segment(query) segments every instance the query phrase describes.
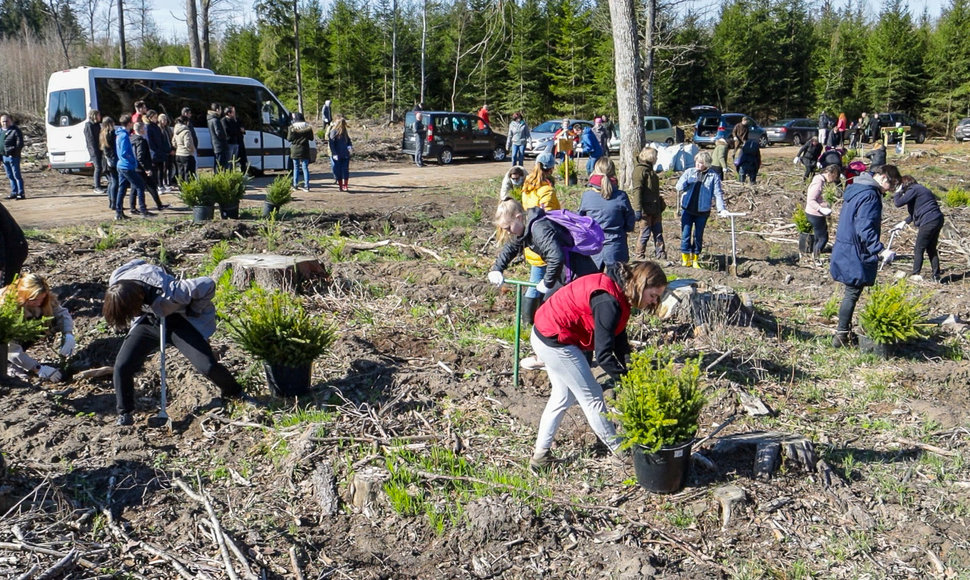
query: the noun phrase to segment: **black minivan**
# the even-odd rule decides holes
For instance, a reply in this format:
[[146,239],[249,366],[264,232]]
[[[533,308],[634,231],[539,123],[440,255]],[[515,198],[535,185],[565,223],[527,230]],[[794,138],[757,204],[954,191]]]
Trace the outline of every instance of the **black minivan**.
[[[421,111],[422,117],[427,133],[423,143],[423,154],[425,158],[436,157],[439,163],[447,165],[456,157],[471,157],[480,156],[501,162],[506,159],[506,136],[495,132],[476,115],[466,113],[442,111]],[[415,117],[415,111],[409,111],[406,115],[401,147],[404,153],[413,156],[416,146],[416,140],[413,128]]]

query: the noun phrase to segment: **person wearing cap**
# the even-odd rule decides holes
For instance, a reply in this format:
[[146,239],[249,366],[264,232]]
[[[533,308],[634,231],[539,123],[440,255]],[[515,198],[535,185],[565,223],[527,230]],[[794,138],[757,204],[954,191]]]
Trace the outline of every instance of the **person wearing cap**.
[[594,120],[594,124],[592,129],[593,133],[599,142],[603,155],[608,156],[609,154],[609,141],[611,136],[611,132],[604,123],[602,117],[596,117]]

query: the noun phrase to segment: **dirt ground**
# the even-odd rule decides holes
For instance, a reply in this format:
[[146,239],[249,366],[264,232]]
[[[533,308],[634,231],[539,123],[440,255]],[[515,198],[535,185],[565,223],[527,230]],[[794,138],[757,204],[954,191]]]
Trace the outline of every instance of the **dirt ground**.
[[[761,182],[755,187],[726,183],[727,206],[750,215],[739,219],[737,276],[722,267],[731,244],[727,220],[712,221],[704,271],[665,264],[667,274],[749,293],[757,309],[751,327],[720,326],[701,336],[687,319],[660,321],[641,313],[630,325],[633,340],[702,359],[709,390],[699,436],[736,413],[740,418],[696,449],[712,464],[695,463],[684,491],[670,495],[649,494],[605,459],[580,412],[571,410],[558,435],[555,451],[566,464],[538,477],[525,468],[549,386],[544,373],[522,372],[520,385],[512,383],[511,316],[515,295],[486,286],[484,276],[496,254],[488,221],[506,164],[474,160],[417,168],[392,153],[393,131],[357,148],[366,151],[351,165],[350,194],[337,192],[320,162],[309,193],[298,192],[291,212],[273,226],[257,218],[267,177],[255,181],[243,204],[244,218],[197,225],[177,203],[156,218],[112,224],[104,197],[90,193],[90,179],[25,167],[27,200],[3,202],[29,233],[31,252],[25,268],[46,275],[77,323],[78,352],[68,361],[58,361],[53,338],[34,346],[30,352],[67,372],[66,384],[50,385],[14,377],[0,385],[0,445],[7,468],[0,470],[0,577],[106,578],[970,578],[970,465],[970,346],[961,328],[934,326],[930,336],[889,361],[829,345],[835,321],[821,311],[839,290],[826,271],[800,259],[789,216],[805,194],[791,163],[794,147],[769,147]],[[79,379],[79,371],[111,364],[123,337],[107,329],[100,315],[105,282],[112,269],[134,257],[165,261],[175,272],[197,276],[219,243],[236,252],[317,256],[330,272],[333,283],[305,296],[306,307],[338,327],[338,342],[314,365],[312,393],[299,399],[277,400],[267,393],[262,366],[218,331],[213,348],[261,404],[228,404],[174,351],[167,362],[172,434],[146,425],[158,410],[160,358],[152,357],[136,379],[136,426],[116,428],[111,378]],[[918,285],[930,294],[929,319],[970,318],[968,209],[945,208],[944,285]],[[721,437],[768,430],[807,438],[822,461],[815,472],[787,459],[769,480],[754,476],[754,450],[719,447]],[[895,161],[937,191],[966,184],[967,149],[932,142]],[[899,239],[900,260],[879,275],[884,282],[909,269],[914,233]],[[744,492],[726,524],[714,494],[729,485]],[[745,417],[738,394],[758,396],[773,410],[769,417]],[[354,507],[354,491],[368,476],[377,480],[372,503]],[[677,250],[677,219],[669,211],[665,221],[670,256]],[[565,206],[575,208],[581,187],[561,191]],[[663,177],[669,207],[676,174]],[[886,208],[887,225],[903,219],[900,210]]]

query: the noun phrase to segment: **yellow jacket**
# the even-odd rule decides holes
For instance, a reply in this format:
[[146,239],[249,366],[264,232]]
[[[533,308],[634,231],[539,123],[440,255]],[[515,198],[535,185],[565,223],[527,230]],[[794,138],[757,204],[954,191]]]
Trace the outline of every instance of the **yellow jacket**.
[[[537,188],[523,188],[522,195],[522,205],[525,210],[535,207],[540,207],[545,210],[557,210],[562,208],[556,195],[555,190],[551,183],[543,180]],[[526,260],[530,265],[540,267],[546,264],[539,255],[525,247],[524,254]]]

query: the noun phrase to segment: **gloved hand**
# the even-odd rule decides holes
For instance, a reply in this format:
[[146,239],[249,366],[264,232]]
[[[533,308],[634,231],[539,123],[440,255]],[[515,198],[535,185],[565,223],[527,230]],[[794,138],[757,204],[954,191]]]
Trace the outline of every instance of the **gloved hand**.
[[635,220],[637,221],[641,221],[642,219],[642,212],[640,211],[635,211]]
[[793,164],[796,165],[798,165],[800,161],[799,157],[796,156],[793,160]]
[[893,250],[885,249],[878,254],[880,259],[881,259],[883,263],[890,263],[895,259],[896,254]]
[[544,295],[549,291],[549,287],[545,286],[544,280],[539,282],[535,288],[538,292]]
[[77,342],[75,342],[73,334],[64,334],[64,345],[62,343],[60,352],[62,356],[66,357],[74,354],[74,347],[77,346]]
[[905,220],[896,224],[891,228],[891,232],[898,232],[902,231],[905,227],[907,225]]
[[499,271],[494,270],[487,273],[488,282],[497,286],[501,286],[504,282],[504,275]]
[[729,212],[725,209],[723,210],[718,211],[718,216],[722,218],[725,218],[730,217]]
[[337,155],[333,155],[332,158],[333,161],[338,161],[339,159],[339,157]]
[[61,372],[57,369],[50,366],[43,365],[38,369],[38,374],[39,378],[49,382],[60,382],[62,378]]

